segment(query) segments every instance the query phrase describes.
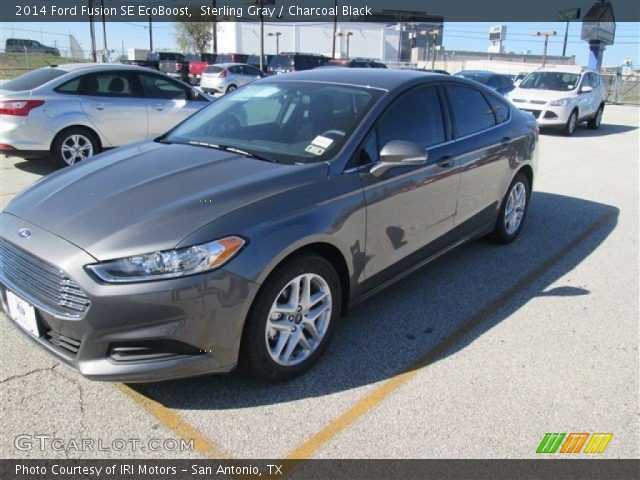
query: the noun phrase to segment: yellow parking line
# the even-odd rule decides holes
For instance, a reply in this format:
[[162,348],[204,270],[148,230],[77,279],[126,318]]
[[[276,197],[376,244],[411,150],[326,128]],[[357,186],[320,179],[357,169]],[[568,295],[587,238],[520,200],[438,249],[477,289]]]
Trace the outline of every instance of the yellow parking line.
[[181,417],[178,413],[143,395],[124,384],[117,384],[118,389],[125,394],[137,405],[152,416],[175,435],[184,440],[189,441],[193,440],[194,450],[212,459],[230,459],[232,458],[224,449],[217,445],[195,427]]
[[[560,261],[588,237],[599,229],[614,216],[618,209],[612,209],[575,238],[554,255],[500,296],[484,309],[452,333],[440,343],[420,357],[411,366],[400,373],[384,382],[373,391],[365,396],[347,411],[333,420],[325,427],[309,438],[287,454],[286,459],[302,461],[310,457],[339,434],[418,374],[420,370],[436,360],[449,349],[492,315],[507,304],[517,295]],[[288,465],[288,472],[293,469],[295,465]]]

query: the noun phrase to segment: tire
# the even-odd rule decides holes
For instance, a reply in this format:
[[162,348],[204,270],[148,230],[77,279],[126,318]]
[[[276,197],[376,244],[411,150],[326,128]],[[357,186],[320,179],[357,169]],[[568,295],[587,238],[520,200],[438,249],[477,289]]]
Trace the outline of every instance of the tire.
[[[53,159],[62,167],[67,167],[101,152],[100,142],[96,134],[88,128],[82,127],[70,127],[57,134],[52,143],[50,154]],[[80,147],[76,152],[68,150],[76,146]]]
[[594,130],[598,129],[600,126],[604,108],[604,105],[600,105],[594,117],[593,118],[588,120],[588,128]]
[[[528,210],[530,195],[530,184],[527,177],[524,173],[520,172],[514,177],[501,204],[499,215],[494,230],[491,235],[492,240],[501,244],[508,244],[514,241],[519,235],[524,225]],[[507,210],[508,206],[512,205],[511,201],[516,199],[511,199],[512,191],[517,198],[517,192],[521,190],[520,184],[524,189],[524,205],[516,209],[520,214],[518,225],[510,224],[506,221],[508,215]]]
[[237,90],[237,86],[232,84],[233,85],[231,85],[227,88],[226,93],[229,93],[235,90],[236,88]]
[[[335,269],[324,257],[314,254],[305,254],[291,259],[276,268],[262,286],[253,304],[244,328],[239,361],[240,367],[245,371],[257,377],[274,381],[284,381],[300,375],[312,366],[322,355],[330,343],[340,315],[342,295],[340,281]],[[299,307],[283,314],[277,312],[278,308],[287,309],[283,302],[288,303],[291,293],[290,285],[296,281],[300,285],[305,285],[306,278],[310,287],[310,298],[316,297],[316,302],[309,312],[324,312],[314,321],[317,337],[312,335],[307,317],[308,306]],[[305,340],[307,347],[299,340],[302,335]],[[322,292],[329,294],[319,301]]]
[[577,125],[578,119],[578,114],[577,110],[574,110],[570,115],[562,131],[562,133],[566,136],[572,136],[575,131]]

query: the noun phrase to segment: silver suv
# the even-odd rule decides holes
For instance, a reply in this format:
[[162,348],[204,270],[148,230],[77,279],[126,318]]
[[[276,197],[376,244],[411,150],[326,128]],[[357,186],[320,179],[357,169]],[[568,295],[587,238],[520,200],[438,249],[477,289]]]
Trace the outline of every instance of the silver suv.
[[4,83],[0,88],[0,152],[9,155],[30,158],[50,155],[64,167],[88,158],[104,149],[155,138],[210,103],[211,98],[186,84],[153,70],[141,67],[116,64],[67,64],[38,69]]
[[508,94],[508,98],[523,111],[527,111],[535,116],[540,127],[558,127],[562,129],[564,134],[569,136],[573,134],[578,123],[586,120],[590,129],[599,129],[605,104],[606,94],[605,87],[597,73],[591,70],[578,67],[564,66],[555,68],[546,68],[533,72],[526,76],[518,86]]

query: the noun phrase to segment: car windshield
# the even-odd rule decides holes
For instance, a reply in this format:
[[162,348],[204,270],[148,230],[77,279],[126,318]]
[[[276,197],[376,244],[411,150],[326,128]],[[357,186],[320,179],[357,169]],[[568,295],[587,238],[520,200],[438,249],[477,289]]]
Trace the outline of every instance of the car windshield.
[[489,75],[481,73],[465,72],[460,72],[455,75],[458,76],[478,82],[483,84],[487,84],[487,83],[491,77]]
[[262,159],[280,163],[311,163],[326,160],[334,155],[346,141],[374,103],[383,95],[384,91],[377,89],[327,84],[323,83],[286,81],[248,85],[222,97],[209,107],[202,110],[160,140],[167,143],[178,143],[225,149],[232,148]]
[[2,90],[13,91],[22,91],[31,90],[39,87],[50,81],[68,73],[67,71],[53,68],[41,68],[24,74],[2,84]]
[[569,91],[575,89],[579,82],[580,74],[561,72],[533,72],[526,77],[520,84],[520,88],[527,89],[535,89],[561,91]]

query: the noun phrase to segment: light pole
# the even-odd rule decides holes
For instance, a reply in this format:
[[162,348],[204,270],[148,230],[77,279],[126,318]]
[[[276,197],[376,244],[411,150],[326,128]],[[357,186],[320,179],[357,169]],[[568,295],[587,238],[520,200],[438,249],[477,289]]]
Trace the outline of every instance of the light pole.
[[334,0],[334,15],[333,28],[332,49],[332,58],[335,59],[336,44],[337,30],[337,0]]
[[[95,33],[95,28],[94,23],[93,14],[89,14],[89,22],[91,42],[91,56],[93,62],[97,62],[96,44]],[[93,9],[93,0],[88,0],[88,6],[90,11],[94,10]]]
[[104,0],[101,0],[102,13],[101,14],[102,18],[103,38],[103,63],[107,63],[108,52],[107,41],[106,26],[106,22],[104,6]]
[[149,39],[150,51],[153,52],[153,43],[152,24],[152,18],[150,14],[149,16],[148,28],[149,30]]
[[276,37],[276,55],[280,54],[279,53],[279,38],[282,33],[280,32],[269,32],[267,35],[267,36],[272,37]]
[[554,36],[558,33],[554,30],[549,30],[551,31],[536,31],[532,32],[533,37],[534,36],[544,36],[545,38],[544,42],[544,46],[542,62],[542,66],[544,67],[546,63],[547,50],[548,46],[548,42],[549,36]]
[[436,43],[437,37],[440,33],[440,29],[433,29],[431,30],[421,31],[420,33],[423,35],[430,35],[432,38],[432,57],[431,59],[432,63],[431,68],[432,72],[435,68],[436,50]]
[[342,37],[346,37],[346,57],[349,58],[350,40],[350,35],[351,37],[354,33],[350,31],[346,31],[344,32],[338,32],[337,31],[336,36]]

